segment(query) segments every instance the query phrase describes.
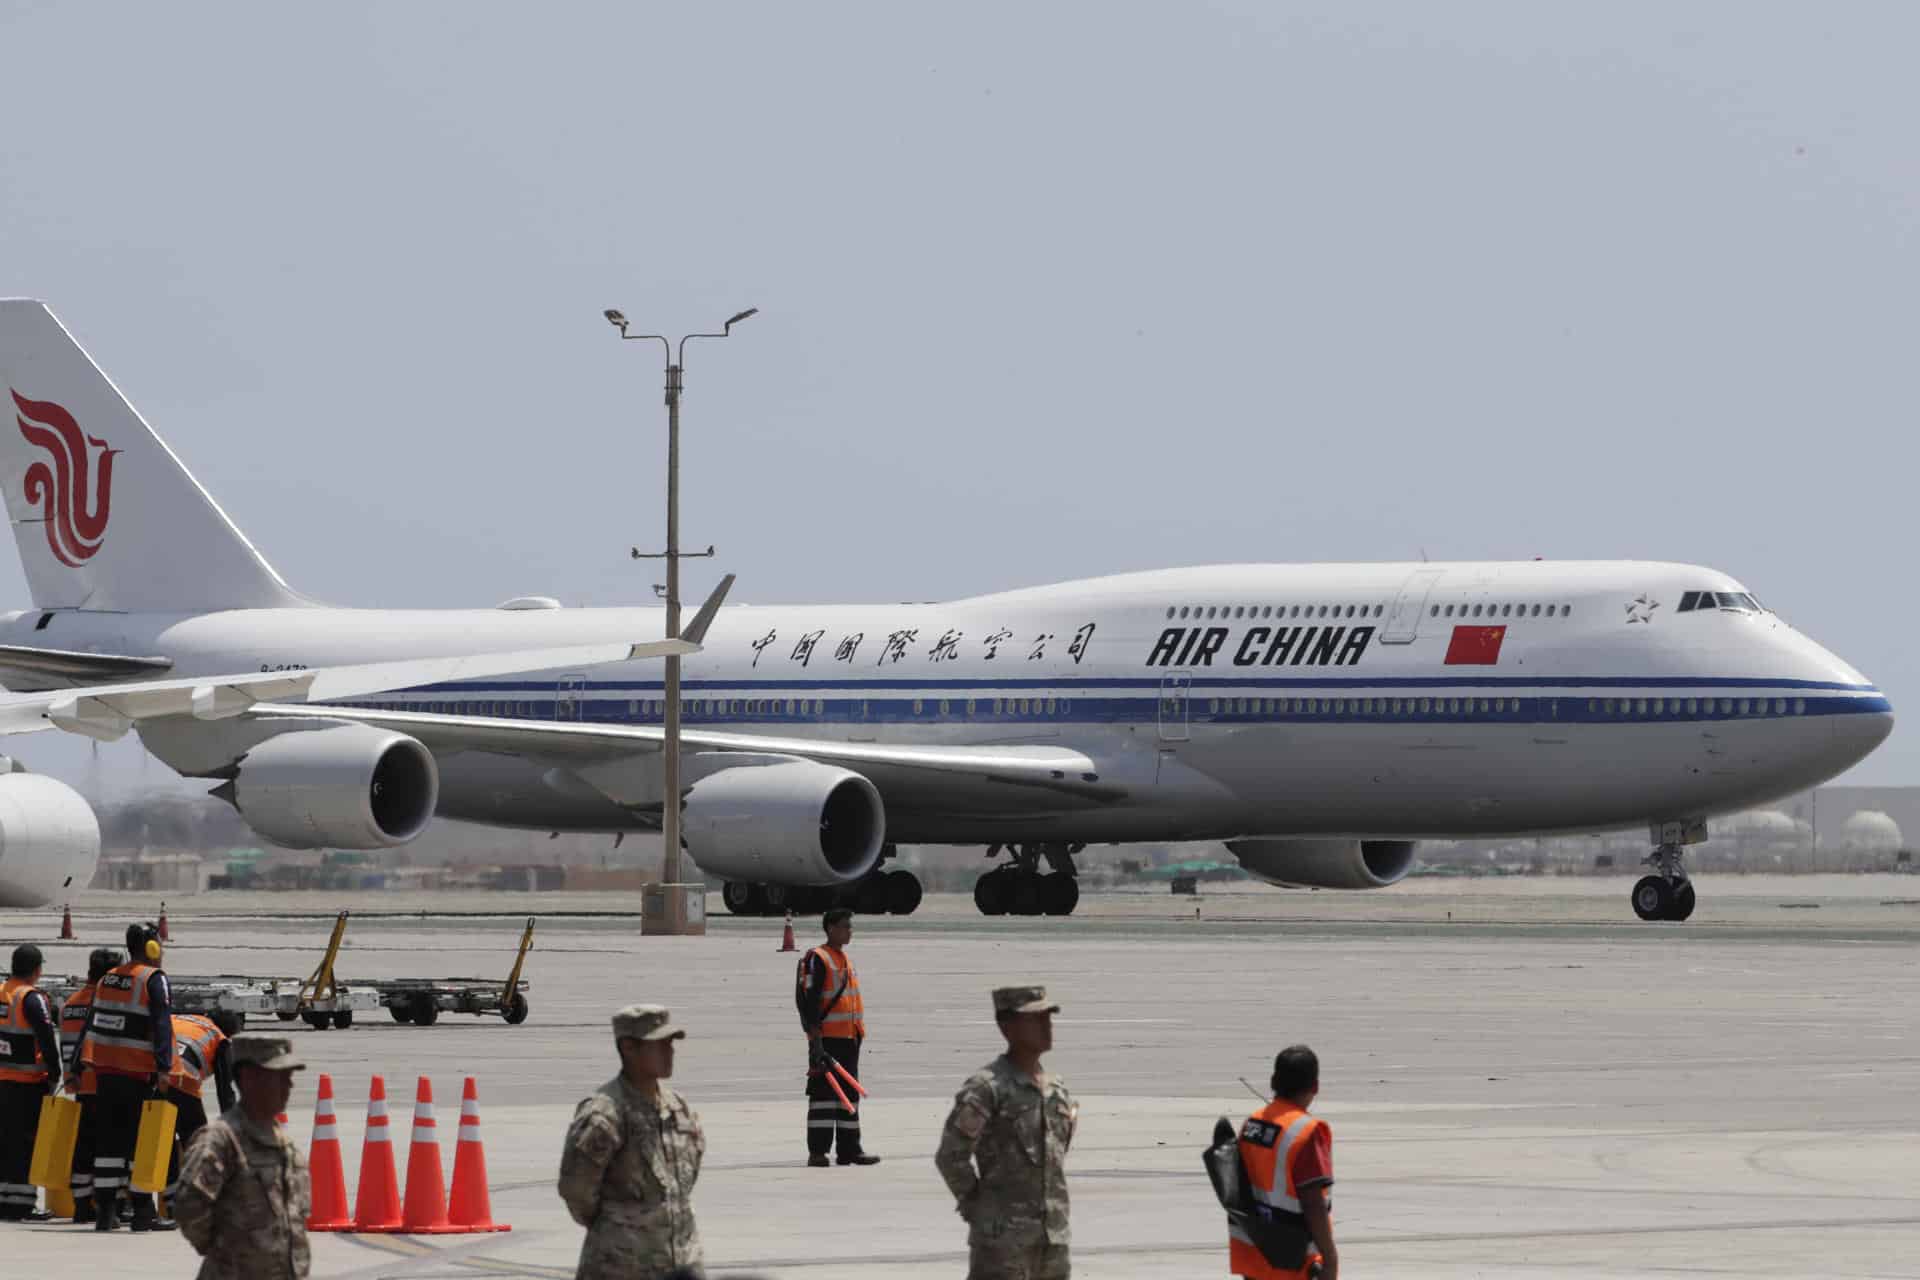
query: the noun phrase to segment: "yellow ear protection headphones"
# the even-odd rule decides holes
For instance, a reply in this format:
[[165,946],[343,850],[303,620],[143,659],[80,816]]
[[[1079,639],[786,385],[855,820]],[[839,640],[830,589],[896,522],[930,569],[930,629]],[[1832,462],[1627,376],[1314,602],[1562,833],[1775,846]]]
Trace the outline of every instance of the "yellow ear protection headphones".
[[130,928],[129,949],[137,956],[150,963],[157,963],[162,957],[162,948],[159,940],[157,926],[151,923],[141,923]]

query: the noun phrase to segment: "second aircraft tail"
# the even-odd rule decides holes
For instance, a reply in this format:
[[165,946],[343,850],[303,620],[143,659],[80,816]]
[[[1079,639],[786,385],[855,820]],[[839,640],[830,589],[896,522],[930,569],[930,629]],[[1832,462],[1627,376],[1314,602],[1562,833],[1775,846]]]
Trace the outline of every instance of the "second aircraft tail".
[[36,608],[158,612],[187,612],[303,604],[41,302],[0,298],[0,488]]

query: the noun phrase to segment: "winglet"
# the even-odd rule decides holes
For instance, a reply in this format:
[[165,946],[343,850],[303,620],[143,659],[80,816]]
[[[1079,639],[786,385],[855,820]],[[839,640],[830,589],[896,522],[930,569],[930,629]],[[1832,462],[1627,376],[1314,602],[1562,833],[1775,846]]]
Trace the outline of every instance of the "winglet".
[[734,581],[736,575],[729,573],[717,585],[688,626],[682,629],[682,637],[697,644],[703,644],[705,636]]

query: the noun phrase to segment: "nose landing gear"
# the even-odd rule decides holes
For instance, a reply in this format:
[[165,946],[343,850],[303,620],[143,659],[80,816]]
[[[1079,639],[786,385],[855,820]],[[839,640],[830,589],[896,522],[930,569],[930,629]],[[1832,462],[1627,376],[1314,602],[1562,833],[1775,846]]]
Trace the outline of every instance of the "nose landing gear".
[[1656,847],[1644,861],[1654,871],[1636,882],[1630,895],[1635,914],[1644,921],[1684,921],[1690,917],[1696,905],[1696,892],[1682,865],[1683,844],[1705,841],[1705,822],[1695,822],[1654,824]]
[[[1085,844],[1046,843],[1022,845],[990,846],[986,856],[993,857],[1004,848],[1013,860],[981,875],[975,884],[974,897],[978,910],[984,915],[1071,915],[1077,905],[1079,894],[1073,855],[1084,849]],[[1043,874],[1039,866],[1043,858],[1053,871]]]

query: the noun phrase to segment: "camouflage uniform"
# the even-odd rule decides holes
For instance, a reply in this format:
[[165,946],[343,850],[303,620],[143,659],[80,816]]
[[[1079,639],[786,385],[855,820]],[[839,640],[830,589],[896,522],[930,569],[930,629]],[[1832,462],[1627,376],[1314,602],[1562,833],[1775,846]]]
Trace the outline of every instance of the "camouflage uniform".
[[[305,1225],[312,1207],[308,1165],[293,1139],[279,1126],[261,1127],[238,1106],[201,1129],[187,1148],[179,1173],[179,1192],[171,1207],[183,1235],[203,1259],[197,1280],[302,1280],[309,1275],[309,1250]],[[299,1069],[296,1065],[277,1067],[274,1062],[292,1062],[291,1041],[283,1037],[239,1036],[231,1043],[236,1062],[253,1062],[270,1070]],[[266,1050],[247,1042],[266,1042]]]
[[[1077,1126],[1078,1107],[1059,1077],[1050,1075],[1042,1088],[1003,1055],[965,1081],[944,1126],[935,1162],[969,1227],[970,1265],[967,1280],[1066,1280],[1070,1275],[1069,1199],[1063,1163]],[[1002,1002],[1002,991],[1015,990],[1045,1002],[1042,988],[996,990],[996,1006]]]
[[[579,1280],[660,1280],[682,1267],[698,1273],[704,1262],[690,1200],[706,1146],[697,1117],[682,1097],[662,1083],[656,1102],[618,1075],[577,1106],[562,1156],[558,1189],[573,1219],[588,1229],[576,1271]],[[638,1006],[615,1016],[616,1037],[654,1038],[685,1033],[664,1031],[667,1011],[656,1006]],[[654,1018],[659,1018],[643,1035],[622,1027]]]

